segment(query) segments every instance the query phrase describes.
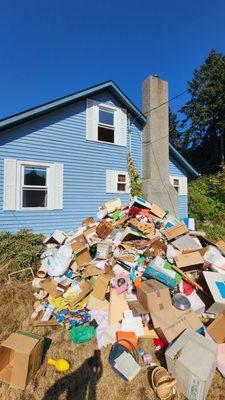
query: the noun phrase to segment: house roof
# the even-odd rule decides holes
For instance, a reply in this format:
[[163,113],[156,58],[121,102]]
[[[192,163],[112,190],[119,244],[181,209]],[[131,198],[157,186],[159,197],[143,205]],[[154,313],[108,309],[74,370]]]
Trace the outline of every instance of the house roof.
[[[127,109],[143,127],[146,123],[146,117],[134,104],[119,88],[112,80],[93,86],[81,91],[73,93],[50,102],[41,105],[13,115],[0,120],[0,131],[2,131],[18,125],[24,122],[58,109],[82,99],[88,96],[96,94],[105,90],[109,91],[117,100],[123,104]],[[200,175],[184,158],[170,143],[169,148],[171,154],[187,171],[191,177],[197,177]]]

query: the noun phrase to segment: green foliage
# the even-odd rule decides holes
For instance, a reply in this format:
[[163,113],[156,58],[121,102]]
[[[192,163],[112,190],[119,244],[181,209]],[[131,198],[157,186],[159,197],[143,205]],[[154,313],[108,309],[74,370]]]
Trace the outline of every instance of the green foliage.
[[207,234],[207,236],[213,240],[225,239],[225,167],[222,165],[221,171],[215,175],[203,176],[191,182],[189,186],[189,212],[190,216],[195,218],[197,229],[204,230]]
[[182,137],[181,133],[178,128],[179,122],[176,114],[169,108],[169,140],[172,145],[178,150],[182,147]]
[[35,234],[28,230],[22,229],[18,233],[2,232],[0,234],[0,265],[7,265],[7,273],[23,269],[24,268],[30,267],[34,269],[34,271],[39,267],[40,263],[40,255],[44,249],[43,240],[43,236],[39,234]]
[[137,196],[142,197],[142,181],[139,172],[136,167],[133,160],[132,156],[129,152],[127,159],[128,165],[128,170],[130,181],[131,196]]
[[182,126],[186,128],[185,137],[185,143],[186,149],[188,146],[197,147],[202,143],[221,136],[225,137],[225,55],[216,52],[213,48],[204,62],[198,69],[194,70],[194,76],[192,80],[188,82],[188,91],[191,97],[189,101],[182,107],[181,112],[185,114],[185,118],[182,124]]

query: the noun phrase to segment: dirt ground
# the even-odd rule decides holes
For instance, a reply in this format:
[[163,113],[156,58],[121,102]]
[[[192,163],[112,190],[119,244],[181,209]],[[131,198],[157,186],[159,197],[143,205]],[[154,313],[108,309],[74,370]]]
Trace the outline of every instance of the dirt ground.
[[[98,351],[95,339],[84,344],[76,345],[71,342],[68,338],[68,332],[62,327],[46,328],[33,328],[29,321],[32,310],[33,297],[32,292],[31,285],[15,285],[13,286],[5,284],[0,288],[0,304],[1,308],[0,321],[0,341],[4,340],[9,334],[18,329],[22,329],[42,335],[47,338],[45,349],[45,355],[42,366],[34,378],[23,392],[18,390],[10,389],[5,383],[0,383],[0,399],[5,400],[124,400],[154,400],[156,398],[149,382],[150,370],[142,370],[132,382],[125,382],[119,379],[110,366],[108,362],[110,347]],[[225,378],[217,371],[214,378],[212,386],[206,400],[225,400]],[[71,363],[71,367],[70,371],[64,374],[60,374],[55,371],[54,367],[47,366],[47,357],[60,358],[65,358]],[[149,351],[154,357],[154,361],[159,365],[159,361],[154,354],[154,349],[150,340],[141,340],[139,347]]]

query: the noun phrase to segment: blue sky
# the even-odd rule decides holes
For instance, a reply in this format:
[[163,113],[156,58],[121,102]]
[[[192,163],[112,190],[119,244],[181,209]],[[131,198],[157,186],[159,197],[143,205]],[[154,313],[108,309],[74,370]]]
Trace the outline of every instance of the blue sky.
[[[1,3],[0,28],[0,119],[4,117],[110,79],[114,80],[139,108],[141,104],[141,83],[149,74],[158,74],[161,78],[169,81],[170,98],[186,89],[186,82],[192,78],[193,69],[199,66],[213,47],[218,51],[225,53],[225,2],[221,0],[191,0],[187,1],[167,0],[156,1],[148,0],[139,1],[75,0],[20,0],[9,0]],[[176,112],[187,98],[185,94],[170,104]]]

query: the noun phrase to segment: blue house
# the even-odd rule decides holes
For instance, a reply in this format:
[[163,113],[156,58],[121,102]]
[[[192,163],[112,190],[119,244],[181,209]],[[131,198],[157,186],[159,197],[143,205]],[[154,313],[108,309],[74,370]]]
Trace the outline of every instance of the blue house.
[[[28,228],[36,232],[49,233],[57,228],[67,231],[75,229],[85,217],[96,214],[99,205],[108,200],[119,196],[124,204],[129,200],[129,178],[127,170],[127,154],[131,152],[138,170],[142,171],[142,130],[146,122],[146,118],[142,113],[112,81],[101,84],[12,116],[0,121],[0,144],[1,148],[0,169],[0,230],[16,231],[22,228]],[[199,176],[190,164],[169,144],[169,168],[170,180],[178,192],[179,202],[179,214],[185,218],[188,214],[187,187],[187,178]]]

